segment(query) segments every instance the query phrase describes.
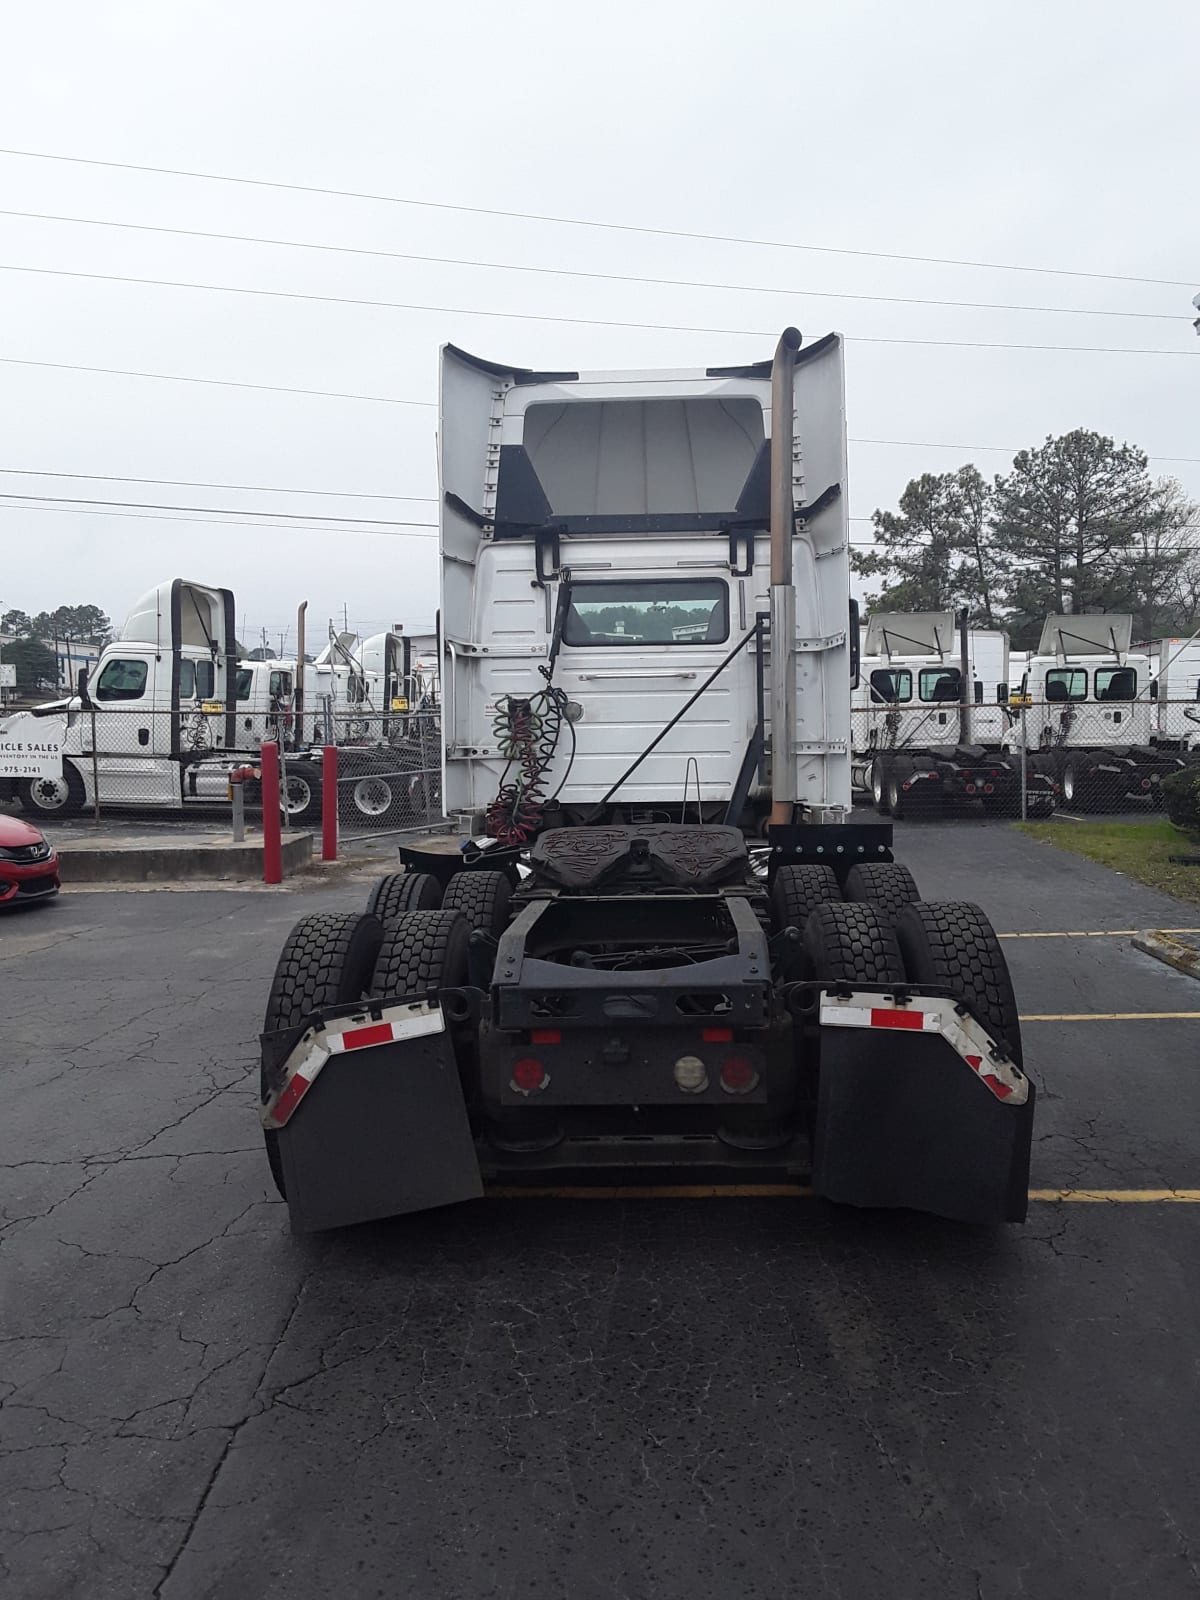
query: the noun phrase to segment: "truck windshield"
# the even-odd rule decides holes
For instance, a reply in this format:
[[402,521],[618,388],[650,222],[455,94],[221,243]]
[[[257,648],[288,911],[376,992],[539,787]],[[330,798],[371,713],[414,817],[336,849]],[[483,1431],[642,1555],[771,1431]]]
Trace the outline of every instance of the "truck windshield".
[[682,646],[725,642],[729,636],[728,586],[720,580],[676,580],[656,579],[619,582],[573,582],[563,635],[565,645],[580,647]]
[[99,675],[94,691],[95,699],[102,701],[137,700],[143,698],[148,676],[148,663],[143,659],[109,659]]
[[897,704],[910,702],[912,698],[912,673],[906,669],[877,669],[870,674],[871,701],[875,703]]
[[949,667],[940,667],[932,669],[923,669],[919,675],[919,697],[922,702],[945,703],[958,703],[961,698],[961,674],[959,668]]
[[1094,674],[1094,687],[1096,701],[1119,701],[1126,702],[1134,700],[1137,694],[1137,673],[1135,669],[1128,667],[1119,668],[1097,669]]
[[1045,696],[1047,701],[1055,702],[1072,701],[1081,701],[1087,699],[1088,683],[1088,675],[1085,669],[1052,669],[1047,672]]

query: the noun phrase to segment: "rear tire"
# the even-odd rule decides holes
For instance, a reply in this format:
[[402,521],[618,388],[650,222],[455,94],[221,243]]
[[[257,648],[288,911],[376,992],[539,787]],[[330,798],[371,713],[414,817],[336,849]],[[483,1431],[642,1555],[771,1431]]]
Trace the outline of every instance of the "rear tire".
[[23,779],[17,783],[17,795],[21,808],[25,813],[45,818],[76,815],[83,810],[87,798],[83,778],[68,761],[64,761],[62,777]]
[[869,773],[869,786],[873,802],[878,813],[883,816],[890,815],[890,809],[887,790],[888,771],[886,763],[882,757],[875,757],[871,763]]
[[946,986],[960,999],[1020,1066],[1022,1058],[1017,1004],[1003,951],[987,917],[978,906],[967,903],[920,903],[907,906],[896,921],[896,932],[908,980],[915,984],[927,983]]
[[825,865],[805,864],[784,866],[777,870],[771,888],[772,922],[776,933],[790,925],[803,931],[811,914],[819,905],[841,901],[841,890],[833,868]]
[[376,961],[370,988],[371,996],[381,1000],[420,999],[439,989],[457,987],[466,984],[470,930],[466,917],[457,910],[413,912],[393,923],[386,931]]
[[[825,865],[806,864],[783,866],[776,871],[771,889],[772,925],[776,933],[793,926],[802,935],[811,913],[820,905],[841,902],[841,889],[833,868]],[[782,978],[796,980],[804,977],[802,946],[798,944],[786,945],[779,959],[778,970]]]
[[906,905],[921,900],[920,892],[909,869],[900,863],[877,862],[859,864],[852,867],[847,875],[845,887],[846,902],[874,904],[888,920],[894,920]]
[[820,905],[811,915],[805,927],[803,943],[806,961],[813,979],[842,982],[899,983],[904,982],[904,966],[895,932],[877,906],[861,903],[841,903]]
[[896,821],[902,820],[912,804],[908,795],[903,788],[903,783],[911,774],[913,770],[911,759],[898,757],[889,765],[886,777],[887,810]]
[[[293,927],[285,942],[271,983],[264,1022],[265,1033],[301,1025],[312,1013],[324,1007],[353,1003],[367,992],[385,930],[374,916],[352,913],[323,913],[306,916]],[[272,1176],[280,1196],[286,1198],[277,1130],[264,1130],[264,1138]],[[265,1102],[266,1084],[259,1088]]]
[[384,876],[373,885],[366,907],[368,913],[377,917],[386,924],[410,912],[436,910],[442,905],[442,889],[436,878],[424,873],[401,872]]
[[322,775],[320,769],[310,761],[286,761],[286,815],[292,824],[319,820],[322,807]]
[[481,931],[497,939],[508,924],[512,888],[503,872],[482,870],[456,873],[447,887],[442,900],[442,909],[463,913],[471,931]]

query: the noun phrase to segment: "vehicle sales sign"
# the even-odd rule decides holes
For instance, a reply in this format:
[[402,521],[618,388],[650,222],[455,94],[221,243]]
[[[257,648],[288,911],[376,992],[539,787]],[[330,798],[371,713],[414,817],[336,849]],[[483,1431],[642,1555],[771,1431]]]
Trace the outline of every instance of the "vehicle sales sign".
[[0,734],[0,778],[21,778],[60,777],[63,769],[60,741],[39,735]]

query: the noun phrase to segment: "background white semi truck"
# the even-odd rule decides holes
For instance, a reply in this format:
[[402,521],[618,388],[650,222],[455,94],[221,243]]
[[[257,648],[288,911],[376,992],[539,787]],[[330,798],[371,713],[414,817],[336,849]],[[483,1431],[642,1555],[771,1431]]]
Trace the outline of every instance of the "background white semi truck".
[[1178,734],[1160,743],[1160,716],[1167,712],[1151,694],[1155,663],[1148,652],[1131,650],[1132,618],[1129,614],[1048,615],[1037,651],[1030,658],[1015,695],[1015,712],[1004,746],[1016,760],[1024,743],[1028,767],[1058,781],[1066,809],[1097,811],[1116,808],[1130,800],[1153,798],[1164,777],[1188,763]]
[[[1009,640],[1002,630],[972,628],[951,613],[878,613],[868,618],[852,717],[854,785],[857,791],[869,795],[881,814],[898,817],[921,807],[979,801],[990,812],[1016,814],[1020,809],[1020,769],[1002,751],[1008,726]],[[1028,778],[1027,808],[1036,813],[1053,808],[1053,786],[1042,774]]]

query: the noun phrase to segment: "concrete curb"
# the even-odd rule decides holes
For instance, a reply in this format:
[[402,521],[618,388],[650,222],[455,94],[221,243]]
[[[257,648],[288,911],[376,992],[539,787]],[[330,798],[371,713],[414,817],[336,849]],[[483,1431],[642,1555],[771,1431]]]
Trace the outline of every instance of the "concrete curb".
[[[155,845],[79,844],[70,843],[59,849],[64,889],[69,891],[71,883],[160,883],[184,880],[262,880],[262,841],[211,843],[173,841]],[[311,834],[284,835],[281,857],[285,874],[303,871],[311,862],[313,839]]]
[[1131,942],[1134,948],[1167,964],[1187,975],[1200,978],[1200,948],[1166,933],[1149,930],[1134,936]]

